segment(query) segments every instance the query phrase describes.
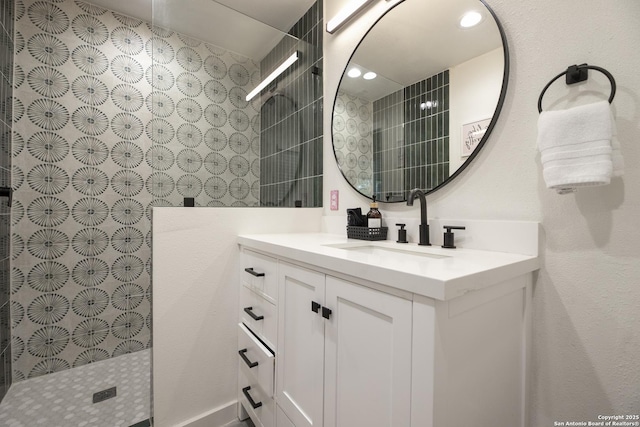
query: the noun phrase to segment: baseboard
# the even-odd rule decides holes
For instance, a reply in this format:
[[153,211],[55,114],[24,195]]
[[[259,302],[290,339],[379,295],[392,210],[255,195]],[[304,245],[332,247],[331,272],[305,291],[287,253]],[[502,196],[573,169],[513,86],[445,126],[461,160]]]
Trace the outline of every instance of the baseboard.
[[223,406],[211,410],[183,422],[175,427],[218,427],[223,426],[237,419],[237,401],[233,401]]

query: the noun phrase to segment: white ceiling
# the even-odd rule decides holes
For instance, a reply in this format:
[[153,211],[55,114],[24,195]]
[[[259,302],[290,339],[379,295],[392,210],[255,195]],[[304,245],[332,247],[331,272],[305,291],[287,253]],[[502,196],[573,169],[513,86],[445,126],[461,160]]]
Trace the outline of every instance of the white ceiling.
[[[500,34],[493,18],[481,2],[477,0],[406,0],[389,12],[377,23],[358,48],[350,63],[375,72],[384,79],[369,80],[344,78],[341,84],[341,89],[353,94],[372,101],[392,92],[388,81],[396,82],[403,87],[414,83],[502,46]],[[458,25],[459,19],[469,10],[480,11],[485,19],[477,26],[469,29],[461,29]],[[385,82],[384,86],[376,86],[378,81]]]
[[143,0],[89,0],[88,2],[126,15],[135,17],[221,47],[259,61],[283,38],[285,34],[312,5],[315,0]]
[[[374,70],[380,77],[369,82],[362,79],[344,79],[340,88],[369,100],[375,100],[402,87],[416,82],[501,46],[500,34],[491,15],[479,0],[405,0],[389,12],[380,20],[358,48],[351,62],[367,70]],[[133,16],[216,45],[259,61],[285,36],[285,32],[314,4],[313,0],[90,0],[89,2],[127,15]],[[472,29],[463,30],[458,27],[458,20],[467,10],[481,10],[485,18],[482,23]]]

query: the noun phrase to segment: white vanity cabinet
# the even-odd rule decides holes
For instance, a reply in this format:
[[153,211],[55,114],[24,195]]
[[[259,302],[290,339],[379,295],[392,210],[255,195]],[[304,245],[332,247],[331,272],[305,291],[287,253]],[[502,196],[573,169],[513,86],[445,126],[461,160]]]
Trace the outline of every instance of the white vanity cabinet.
[[276,398],[278,405],[296,427],[326,426],[408,426],[410,422],[411,366],[411,301],[281,261],[278,270],[279,293]]
[[[394,262],[364,253],[339,251],[344,244],[337,237],[318,235],[268,236],[241,236],[242,252],[270,260],[269,268],[275,269],[277,295],[268,300],[276,320],[278,330],[262,335],[265,343],[274,343],[274,362],[273,395],[268,395],[269,382],[256,377],[258,394],[266,403],[262,417],[268,416],[268,422],[254,419],[256,425],[284,427],[454,427],[466,425],[477,427],[526,427],[532,273],[538,266],[537,256],[467,250],[452,253],[437,249],[427,249],[432,256],[415,260],[396,257]],[[255,282],[252,289],[273,289],[273,284]],[[244,407],[250,404],[246,399],[239,399]],[[264,322],[263,331],[273,329]],[[249,410],[252,419],[259,416]]]

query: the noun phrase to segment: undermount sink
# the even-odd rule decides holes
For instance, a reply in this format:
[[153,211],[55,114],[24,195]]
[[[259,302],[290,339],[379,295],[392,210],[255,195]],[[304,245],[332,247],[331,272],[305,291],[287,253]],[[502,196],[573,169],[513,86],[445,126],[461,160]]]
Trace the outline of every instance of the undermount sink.
[[388,243],[376,242],[364,242],[360,243],[351,243],[329,244],[323,246],[355,252],[372,255],[385,256],[387,257],[397,255],[404,257],[407,256],[412,256],[424,258],[433,258],[437,259],[450,257],[450,255],[445,255],[436,253],[428,247],[413,245],[414,246],[394,247],[390,246]]

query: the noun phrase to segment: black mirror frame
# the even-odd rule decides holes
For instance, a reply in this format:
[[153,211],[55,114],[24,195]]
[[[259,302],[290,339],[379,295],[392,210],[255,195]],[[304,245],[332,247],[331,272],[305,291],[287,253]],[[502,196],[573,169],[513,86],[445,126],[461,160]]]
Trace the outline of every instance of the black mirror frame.
[[[485,0],[478,0],[484,5],[491,15],[499,31],[503,47],[504,66],[503,77],[500,95],[491,120],[484,135],[474,150],[457,170],[441,183],[424,194],[430,194],[442,188],[462,173],[478,154],[485,144],[492,132],[498,119],[506,97],[510,67],[509,66],[509,52],[507,40],[503,27],[497,16],[491,7],[487,4]],[[391,11],[401,4],[406,0],[402,0],[390,8],[373,23],[356,46],[347,63],[348,66],[359,47],[367,36],[377,24],[382,19]],[[334,141],[333,126],[335,105],[338,97],[336,92],[332,109],[331,124],[331,135],[335,161],[338,163]],[[372,200],[372,196],[364,194],[359,190],[348,180],[339,164],[338,167],[340,172],[349,185],[358,193]],[[345,76],[348,67],[345,67],[337,88],[339,88]],[[385,202],[383,199],[378,202],[389,203],[405,203],[406,200],[401,201]]]

